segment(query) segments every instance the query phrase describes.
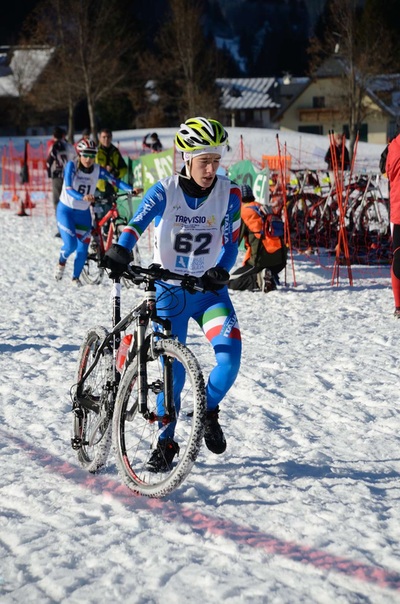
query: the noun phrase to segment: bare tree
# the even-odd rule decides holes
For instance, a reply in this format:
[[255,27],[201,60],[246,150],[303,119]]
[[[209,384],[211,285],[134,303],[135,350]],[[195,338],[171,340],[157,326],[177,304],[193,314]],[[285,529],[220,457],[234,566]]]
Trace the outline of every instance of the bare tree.
[[69,119],[69,136],[73,135],[73,120],[74,110],[78,101],[86,99],[88,110],[91,130],[96,135],[96,106],[99,102],[129,88],[134,70],[137,39],[128,8],[130,3],[118,0],[42,0],[27,22],[24,29],[24,41],[45,44],[54,49],[55,56],[52,71],[41,84],[41,89],[36,96],[39,104],[47,97],[48,106],[59,107],[63,105],[68,111]]
[[203,4],[202,0],[169,0],[170,15],[156,40],[156,50],[152,55],[148,54],[140,60],[143,77],[147,77],[147,92],[143,109],[145,118],[148,124],[148,116],[161,121],[152,125],[171,125],[190,116],[202,114],[215,116],[218,106],[218,94],[215,89],[216,67],[216,50],[211,40],[206,40],[202,28]]
[[321,39],[314,38],[311,42],[309,49],[311,57],[311,74],[324,61],[328,58],[336,57],[337,65],[341,70],[341,110],[342,118],[348,122],[350,137],[350,152],[353,156],[355,139],[362,123],[373,110],[366,94],[372,78],[390,68],[392,49],[389,39],[386,35],[382,24],[376,19],[371,19],[369,14],[362,11],[357,0],[331,0],[328,7],[327,18]]
[[48,68],[33,89],[29,92],[29,100],[41,112],[48,111],[51,115],[52,111],[63,110],[68,114],[68,137],[73,141],[74,125],[74,111],[76,104],[83,98],[82,87],[78,85],[74,76],[74,64],[72,52],[65,40],[67,32],[62,23],[63,17],[62,6],[60,0],[50,2],[46,0],[39,4],[35,11],[29,16],[25,23],[20,44],[29,47],[32,43],[46,45],[50,49],[53,56]]

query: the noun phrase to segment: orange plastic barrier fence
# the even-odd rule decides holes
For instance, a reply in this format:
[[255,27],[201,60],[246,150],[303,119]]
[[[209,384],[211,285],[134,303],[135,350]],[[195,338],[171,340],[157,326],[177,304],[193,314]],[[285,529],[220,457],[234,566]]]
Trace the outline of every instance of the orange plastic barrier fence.
[[17,207],[21,213],[26,209],[31,209],[35,208],[44,212],[46,216],[51,206],[51,181],[48,177],[46,167],[46,149],[42,143],[37,147],[33,147],[27,142],[25,150],[17,151],[12,141],[7,145],[3,147],[1,159],[1,184],[2,197],[0,204],[1,208]]
[[278,155],[274,156],[268,155],[262,155],[262,159],[261,163],[263,168],[268,166],[270,170],[278,171],[280,168],[280,161],[282,161],[282,165],[288,170],[290,169],[291,165],[291,156],[287,156],[279,157]]

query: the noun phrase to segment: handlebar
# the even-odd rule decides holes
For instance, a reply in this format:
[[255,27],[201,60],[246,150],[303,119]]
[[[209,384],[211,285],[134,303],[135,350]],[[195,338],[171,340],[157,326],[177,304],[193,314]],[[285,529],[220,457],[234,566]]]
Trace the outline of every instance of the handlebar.
[[[137,285],[147,282],[162,280],[163,281],[168,281],[170,280],[179,281],[182,288],[187,290],[190,293],[196,292],[214,291],[218,288],[211,288],[206,286],[201,278],[186,274],[182,275],[161,267],[161,265],[153,263],[148,268],[130,264],[128,266],[126,272],[124,272],[123,276]],[[226,285],[226,283],[221,283],[220,286]]]
[[139,195],[144,190],[140,187],[136,187],[130,191],[125,191],[112,193],[106,196],[95,195],[94,203],[100,205],[104,205],[111,202],[111,203],[116,202],[117,199],[121,197],[126,197],[130,198]]

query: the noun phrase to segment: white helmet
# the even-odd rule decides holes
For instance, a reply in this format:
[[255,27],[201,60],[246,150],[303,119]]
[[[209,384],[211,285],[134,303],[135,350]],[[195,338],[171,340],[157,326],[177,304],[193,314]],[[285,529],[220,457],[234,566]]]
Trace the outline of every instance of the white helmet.
[[219,121],[202,117],[189,118],[184,124],[181,124],[180,128],[175,137],[175,147],[185,155],[183,156],[196,155],[204,153],[217,153],[221,155],[228,145],[228,133]]
[[91,140],[87,140],[83,139],[77,144],[76,148],[79,155],[83,155],[82,154],[95,157],[97,153],[97,146],[95,142]]

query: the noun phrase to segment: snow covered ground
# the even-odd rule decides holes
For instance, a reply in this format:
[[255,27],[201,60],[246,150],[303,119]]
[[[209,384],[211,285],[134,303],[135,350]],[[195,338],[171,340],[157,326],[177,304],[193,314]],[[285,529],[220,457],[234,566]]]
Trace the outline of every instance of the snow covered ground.
[[[190,476],[169,498],[158,500],[136,497],[120,482],[112,455],[104,472],[94,477],[81,469],[70,446],[71,408],[69,394],[80,342],[89,325],[110,324],[108,279],[98,286],[72,287],[70,265],[62,282],[52,280],[60,244],[52,220],[43,216],[19,217],[12,210],[1,210],[0,437],[2,468],[0,479],[0,603],[161,604],[226,602],[234,604],[385,604],[400,602],[400,511],[399,322],[394,319],[388,267],[353,267],[354,285],[350,287],[345,267],[340,268],[339,286],[331,286],[332,266],[323,268],[310,257],[294,257],[296,285],[289,265],[286,284],[270,294],[232,292],[242,331],[243,357],[239,378],[221,406],[221,419],[228,445],[226,453],[218,457],[203,448]],[[210,347],[195,324],[188,340],[207,374],[213,363]],[[140,297],[140,291],[124,290],[123,310]],[[142,250],[146,256],[147,240],[145,235]]]

